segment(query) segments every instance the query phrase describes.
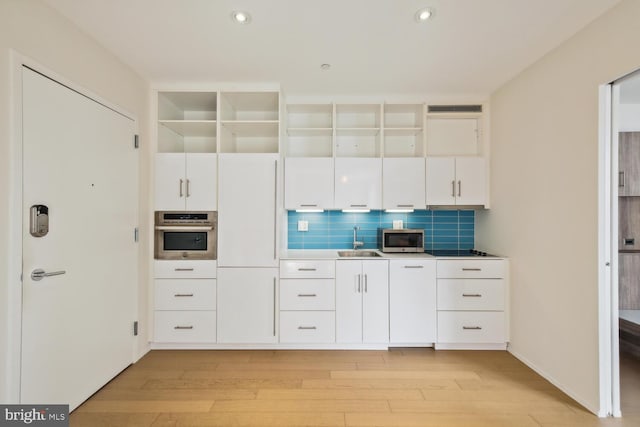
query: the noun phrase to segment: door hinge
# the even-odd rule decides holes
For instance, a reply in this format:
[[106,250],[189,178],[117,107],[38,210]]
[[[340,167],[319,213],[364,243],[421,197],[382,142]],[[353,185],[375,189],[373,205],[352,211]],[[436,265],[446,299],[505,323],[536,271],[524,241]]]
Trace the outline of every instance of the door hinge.
[[139,228],[137,227],[135,227],[134,232],[134,241],[137,242],[139,241]]
[[138,321],[134,321],[133,324],[133,334],[134,336],[138,336]]
[[134,148],[137,149],[139,148],[139,135],[135,134],[134,137]]

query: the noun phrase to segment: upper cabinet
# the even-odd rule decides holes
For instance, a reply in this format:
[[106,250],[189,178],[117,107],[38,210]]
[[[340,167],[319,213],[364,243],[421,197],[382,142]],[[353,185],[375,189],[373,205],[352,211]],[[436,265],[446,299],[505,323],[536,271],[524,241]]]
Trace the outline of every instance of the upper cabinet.
[[335,208],[340,209],[381,209],[382,205],[382,159],[376,158],[335,158]]
[[425,120],[424,104],[384,104],[384,157],[389,158],[408,157],[423,158],[425,154],[424,124]]
[[290,157],[285,159],[285,209],[290,210],[305,210],[332,209],[334,205],[334,159],[323,157],[319,158],[315,157],[311,158]]
[[619,135],[619,177],[618,188],[619,196],[640,196],[640,132],[621,132]]
[[482,124],[483,105],[429,105],[427,114],[426,127],[426,152],[428,156],[481,156],[485,151]]
[[428,157],[426,161],[426,204],[436,206],[485,206],[487,203],[485,159],[481,157]]
[[279,124],[280,96],[278,91],[250,92],[220,92],[220,153],[279,153]]
[[381,127],[382,105],[378,104],[336,104],[336,124],[335,128],[336,142],[336,157],[381,157]]
[[208,211],[217,209],[217,154],[213,153],[156,153],[156,159],[155,202],[156,210],[181,210]]
[[157,107],[158,124],[157,128],[158,136],[158,153],[173,153],[196,152],[215,153],[217,145],[217,92],[158,92]]
[[333,157],[333,124],[334,108],[333,104],[289,104],[287,107],[287,143],[285,153],[286,157]]
[[426,204],[425,197],[425,158],[384,158],[382,178],[383,186],[382,190],[383,200],[383,208],[391,210],[424,209]]

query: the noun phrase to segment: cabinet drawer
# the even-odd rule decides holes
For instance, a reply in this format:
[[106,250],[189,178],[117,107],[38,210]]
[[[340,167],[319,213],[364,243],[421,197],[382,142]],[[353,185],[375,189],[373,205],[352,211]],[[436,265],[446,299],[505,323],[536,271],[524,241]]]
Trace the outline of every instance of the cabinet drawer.
[[463,260],[437,260],[437,278],[504,278],[506,274],[505,260],[484,260],[467,259]]
[[216,310],[216,279],[155,279],[155,310]]
[[505,300],[504,280],[500,279],[438,279],[437,284],[437,306],[438,310],[473,310],[500,311],[504,310]]
[[174,343],[216,343],[216,311],[155,311],[155,342]]
[[334,279],[280,279],[280,310],[335,310],[335,283]]
[[280,278],[335,278],[335,261],[331,260],[284,260],[280,262]]
[[331,311],[280,311],[280,341],[283,343],[331,343],[335,342],[335,312]]
[[154,260],[154,278],[215,278],[217,263],[215,260],[211,261],[205,260]]
[[464,312],[438,311],[438,343],[501,343],[505,342],[505,317],[504,312],[478,312],[468,311]]

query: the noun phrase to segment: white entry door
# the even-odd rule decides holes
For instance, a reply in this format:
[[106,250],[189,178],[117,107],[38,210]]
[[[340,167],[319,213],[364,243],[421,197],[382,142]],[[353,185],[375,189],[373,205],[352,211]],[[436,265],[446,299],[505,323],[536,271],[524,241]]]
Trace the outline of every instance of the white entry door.
[[[137,222],[137,155],[133,146],[134,122],[97,102],[27,68],[23,68],[23,286],[21,376],[21,402],[37,404],[69,404],[72,410],[132,362],[134,341],[132,327],[135,314],[137,287],[137,252],[133,229]],[[48,207],[49,233],[42,237],[33,237],[30,232],[30,209],[34,204]],[[36,280],[32,278],[32,271],[42,268],[46,273],[65,272]]]

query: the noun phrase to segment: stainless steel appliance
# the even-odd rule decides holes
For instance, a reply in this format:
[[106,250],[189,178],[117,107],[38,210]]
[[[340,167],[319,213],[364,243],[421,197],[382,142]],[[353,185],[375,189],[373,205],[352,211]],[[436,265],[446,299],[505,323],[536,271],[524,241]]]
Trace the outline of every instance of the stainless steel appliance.
[[217,212],[212,211],[185,212],[181,211],[155,211],[155,232],[154,255],[155,259],[168,259],[213,260],[217,259]]
[[440,249],[434,250],[426,250],[425,252],[432,255],[440,257],[496,257],[496,255],[489,254],[486,252],[473,249],[462,249],[458,250]]
[[378,229],[378,247],[383,252],[394,253],[413,253],[424,252],[424,229]]

